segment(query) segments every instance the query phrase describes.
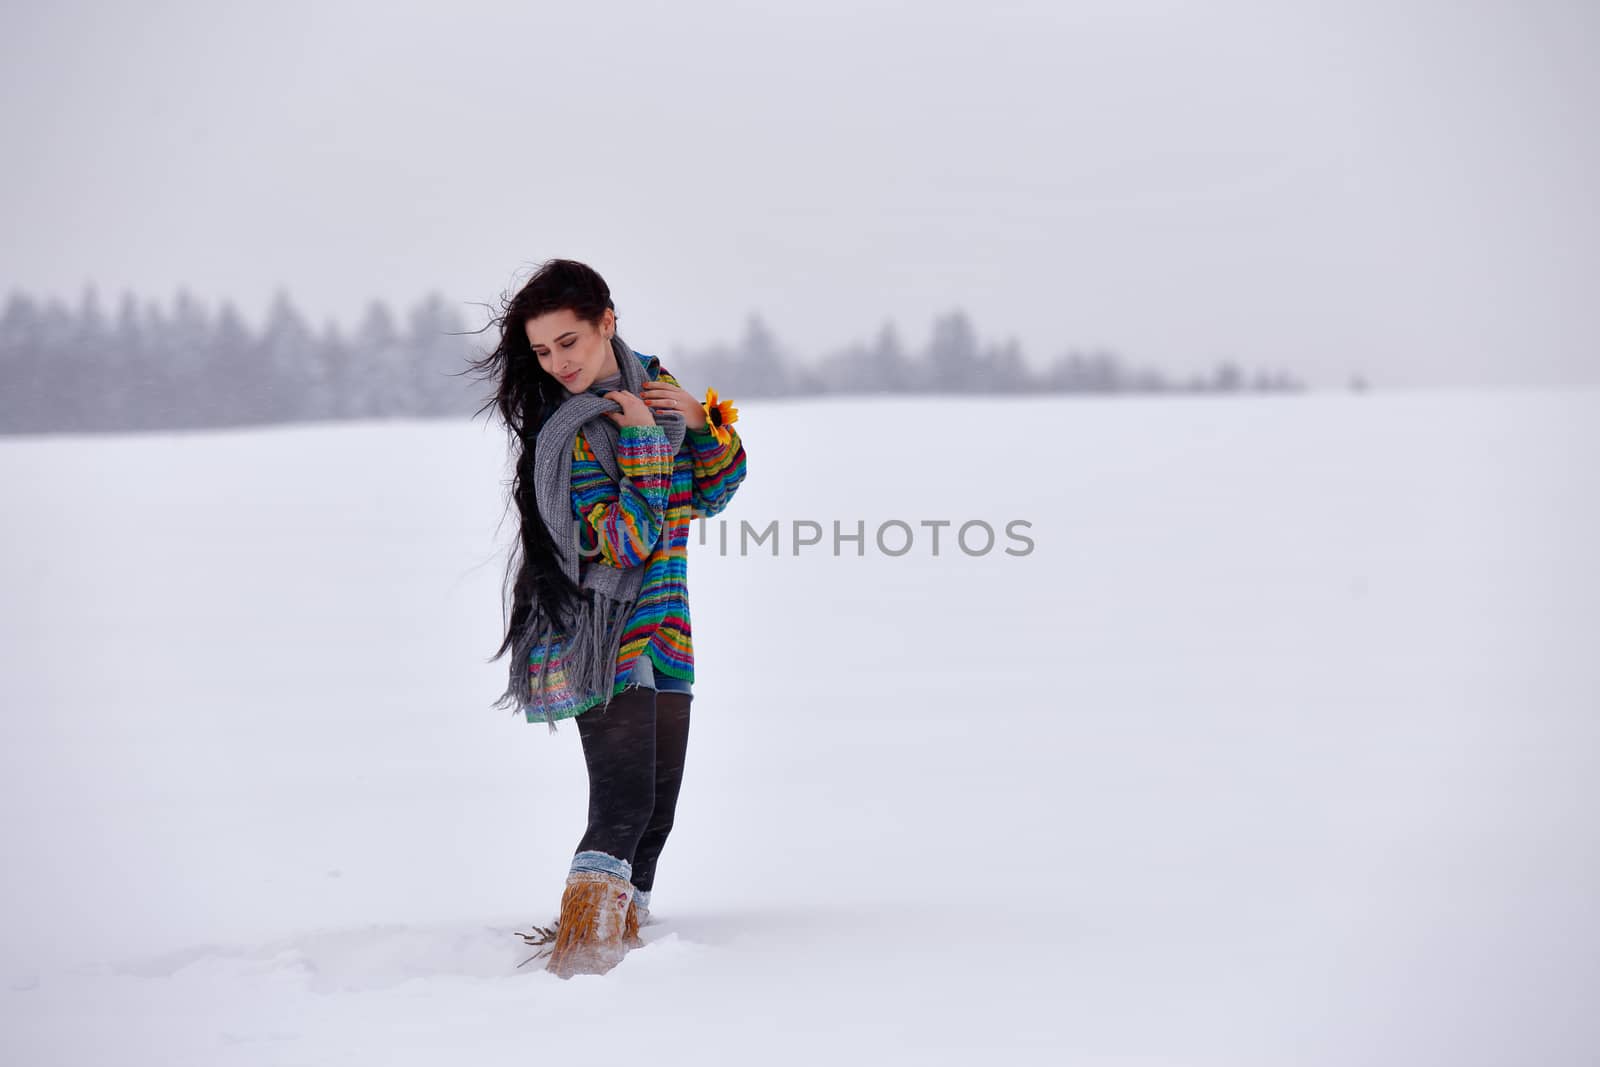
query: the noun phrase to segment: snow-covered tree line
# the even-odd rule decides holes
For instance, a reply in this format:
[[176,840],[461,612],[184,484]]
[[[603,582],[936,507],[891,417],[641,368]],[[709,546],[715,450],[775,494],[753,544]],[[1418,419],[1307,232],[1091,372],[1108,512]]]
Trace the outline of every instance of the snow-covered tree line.
[[1208,375],[1175,378],[1153,369],[1130,366],[1111,350],[1067,351],[1041,372],[1028,364],[1016,340],[983,344],[965,312],[955,311],[936,318],[928,344],[920,351],[908,351],[892,324],[883,325],[871,342],[850,345],[809,364],[787,354],[758,317],[749,318],[739,342],[706,349],[674,352],[670,360],[676,376],[707,381],[731,397],[787,395],[912,393],[953,394],[987,394],[1276,391],[1300,391],[1305,384],[1285,374],[1266,372],[1249,374],[1232,362],[1222,362]]
[[331,323],[316,331],[281,292],[274,298],[260,329],[252,329],[229,302],[213,314],[183,290],[169,308],[125,294],[114,310],[105,309],[91,287],[75,309],[12,292],[0,314],[0,429],[15,431],[125,430],[191,428],[291,421],[425,415],[459,415],[475,409],[462,369],[466,340],[450,333],[463,330],[461,317],[435,294],[418,303],[401,323],[383,302],[370,304],[358,328],[348,337]]
[[[169,308],[124,293],[115,309],[106,309],[91,286],[75,307],[12,292],[0,314],[0,432],[172,429],[334,419],[471,415],[485,401],[484,385],[467,373],[466,363],[495,342],[491,334],[436,294],[424,298],[401,317],[377,300],[369,304],[356,330],[347,334],[331,322],[315,330],[281,291],[274,297],[261,328],[252,330],[229,302],[212,312],[182,290]],[[1026,363],[1016,342],[982,344],[964,312],[940,316],[924,349],[910,352],[889,324],[875,338],[806,362],[784,351],[759,317],[750,317],[738,342],[701,349],[653,349],[647,339],[628,339],[646,351],[655,351],[680,380],[736,399],[831,394],[934,393],[1145,392],[1297,390],[1304,386],[1284,374],[1247,373],[1228,362],[1209,375],[1177,381],[1153,370],[1130,367],[1111,351],[1067,352],[1041,372]]]

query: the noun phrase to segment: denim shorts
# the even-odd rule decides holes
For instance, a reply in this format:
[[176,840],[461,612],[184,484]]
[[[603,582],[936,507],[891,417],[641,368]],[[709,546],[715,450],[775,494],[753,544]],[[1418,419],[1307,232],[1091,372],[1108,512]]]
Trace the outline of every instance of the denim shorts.
[[692,683],[663,673],[659,674],[655,672],[653,663],[648,654],[641,652],[628,679],[629,685],[637,685],[663,692],[679,692],[692,694]]

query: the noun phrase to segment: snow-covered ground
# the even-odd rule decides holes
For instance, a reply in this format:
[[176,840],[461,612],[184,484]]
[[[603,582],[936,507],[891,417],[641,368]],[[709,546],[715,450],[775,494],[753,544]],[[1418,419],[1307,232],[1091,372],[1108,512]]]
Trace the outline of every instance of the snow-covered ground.
[[[173,435],[0,440],[5,543],[0,566],[3,1062],[10,1064],[433,1064],[618,1063],[966,1063],[1003,1049],[1014,1063],[1256,1065],[1584,1064],[1600,1058],[1600,789],[1600,562],[1600,390],[1177,398],[871,399],[740,404],[751,473],[730,509],[690,551],[698,678],[687,778],[642,947],[610,974],[558,981],[513,933],[552,919],[586,810],[582,757],[572,723],[555,735],[488,706],[501,688],[499,583],[513,520],[502,522],[504,437],[485,423],[410,422]],[[738,520],[782,523],[779,554],[737,554]],[[1000,537],[988,555],[964,556],[951,539],[967,520],[986,520]],[[898,518],[917,532],[904,556],[879,550],[877,526]],[[863,556],[832,554],[833,521],[867,528]],[[794,555],[790,521],[818,521],[829,538]],[[1027,521],[1032,553],[1007,556],[1009,521]],[[936,557],[923,521],[949,520]]]

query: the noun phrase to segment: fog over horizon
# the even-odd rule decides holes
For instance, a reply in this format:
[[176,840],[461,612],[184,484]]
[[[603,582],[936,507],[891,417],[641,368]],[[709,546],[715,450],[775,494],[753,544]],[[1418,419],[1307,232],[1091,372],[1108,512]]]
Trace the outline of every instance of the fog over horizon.
[[110,313],[124,292],[167,307],[182,290],[213,311],[227,301],[256,329],[281,293],[315,325],[354,333],[374,299],[403,309],[436,292],[473,326],[542,259],[567,255],[593,264],[611,283],[625,338],[646,352],[736,344],[753,316],[803,363],[872,341],[888,323],[909,347],[925,345],[939,317],[964,311],[985,343],[1015,341],[1033,368],[1073,351],[1104,351],[1181,377],[1228,363],[1288,372],[1315,388],[1338,388],[1357,375],[1380,387],[1600,384],[1600,219],[1589,204],[1600,173],[1594,122],[1597,10],[1581,3],[1220,3],[1200,7],[1173,3],[824,4],[753,10],[732,3],[547,5],[474,2],[451,6],[164,4],[158,9],[78,2],[0,13],[0,128],[17,161],[0,176],[9,218],[0,256],[0,292],[77,306],[91,284]]

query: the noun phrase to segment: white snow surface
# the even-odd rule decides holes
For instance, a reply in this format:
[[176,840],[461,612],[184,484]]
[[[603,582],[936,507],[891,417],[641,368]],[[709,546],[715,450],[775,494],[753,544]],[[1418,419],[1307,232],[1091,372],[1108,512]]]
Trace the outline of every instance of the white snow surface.
[[[514,931],[552,920],[586,813],[585,776],[575,724],[555,733],[488,706],[503,686],[500,587],[506,545],[504,436],[485,422],[407,421],[155,435],[16,438],[0,441],[6,551],[0,557],[4,836],[0,1062],[23,1065],[582,1063],[973,1063],[1243,1065],[1581,1064],[1600,1058],[1600,804],[1596,803],[1600,646],[1600,390],[1207,397],[862,399],[741,403],[750,475],[729,509],[691,550],[690,587],[698,673],[686,780],[641,947],[609,974],[562,981],[539,969]],[[866,526],[864,555],[792,547],[792,519]],[[784,523],[779,554],[737,554],[739,520]],[[1001,534],[987,556],[955,549],[954,527],[979,518]],[[917,529],[911,552],[890,557],[872,535],[893,518]],[[1030,522],[1031,554],[1004,555],[1011,519]],[[922,521],[949,520],[936,557]]]

